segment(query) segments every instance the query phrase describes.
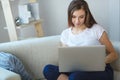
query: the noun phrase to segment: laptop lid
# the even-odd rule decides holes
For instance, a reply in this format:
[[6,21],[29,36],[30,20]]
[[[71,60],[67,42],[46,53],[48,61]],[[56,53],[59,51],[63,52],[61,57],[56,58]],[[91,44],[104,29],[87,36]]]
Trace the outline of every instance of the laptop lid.
[[105,50],[105,46],[103,45],[97,45],[93,46],[83,46],[79,47],[81,46],[77,47],[58,47],[59,59],[59,70],[60,72],[64,72],[79,71],[77,70],[82,71],[104,71],[105,69],[105,57],[106,55]]

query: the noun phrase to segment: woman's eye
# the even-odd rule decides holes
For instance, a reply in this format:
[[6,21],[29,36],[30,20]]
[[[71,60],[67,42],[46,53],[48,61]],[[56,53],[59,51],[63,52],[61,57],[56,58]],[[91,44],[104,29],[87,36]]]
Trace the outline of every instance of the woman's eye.
[[84,16],[80,16],[80,18],[84,18]]
[[74,16],[72,16],[72,18],[77,18]]

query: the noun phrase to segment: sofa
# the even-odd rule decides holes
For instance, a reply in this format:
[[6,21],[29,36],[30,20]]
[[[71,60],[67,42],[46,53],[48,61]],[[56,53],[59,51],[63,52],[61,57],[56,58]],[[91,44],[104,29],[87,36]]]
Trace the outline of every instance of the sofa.
[[[57,36],[52,36],[37,38],[28,39],[16,41],[3,43],[0,44],[0,52],[5,52],[10,53],[18,57],[23,63],[26,69],[30,74],[34,76],[34,78],[44,80],[44,77],[42,73],[43,69],[46,64],[51,64],[58,65],[58,53],[57,49],[59,45],[60,39],[59,41],[60,37],[59,35],[55,35]],[[0,80],[21,80],[20,75],[16,73],[9,71],[3,68],[0,68]],[[114,80],[120,80],[120,60],[119,57],[116,61],[111,64],[114,70]],[[120,54],[120,42],[118,41],[112,41],[112,43],[117,52]]]

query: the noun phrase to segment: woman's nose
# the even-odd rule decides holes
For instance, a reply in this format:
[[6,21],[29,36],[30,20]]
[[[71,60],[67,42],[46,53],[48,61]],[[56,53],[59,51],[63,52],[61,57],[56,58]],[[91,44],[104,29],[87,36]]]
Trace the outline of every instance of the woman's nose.
[[75,22],[78,23],[79,23],[80,19],[79,21],[79,18],[76,18]]

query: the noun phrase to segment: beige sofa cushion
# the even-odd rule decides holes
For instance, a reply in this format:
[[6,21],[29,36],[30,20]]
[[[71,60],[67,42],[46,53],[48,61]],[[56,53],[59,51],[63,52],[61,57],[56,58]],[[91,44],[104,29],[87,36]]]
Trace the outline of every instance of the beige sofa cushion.
[[[21,79],[19,75],[15,73],[4,69],[0,67],[0,80],[21,80]],[[3,74],[3,72],[4,72],[4,73]]]
[[42,73],[44,66],[48,64],[52,64],[57,65],[58,63],[58,59],[57,48],[59,44],[59,36],[52,36],[50,37],[46,37],[40,38],[30,39],[18,41],[11,42],[5,43],[0,44],[0,51],[7,52],[11,53],[18,57],[23,63],[28,72],[36,78],[44,78],[43,74]]
[[[38,38],[25,40],[12,42],[6,43],[4,43],[0,44],[0,51],[2,51],[12,53],[18,57],[20,59],[21,59],[26,68],[34,77],[39,78],[44,78],[43,74],[42,73],[43,69],[46,64],[52,64],[57,65],[58,63],[58,56],[57,52],[58,54],[57,48],[59,44],[60,40],[60,36],[57,35],[55,36],[48,37]],[[115,61],[112,65],[115,71],[116,69],[118,73],[118,70],[120,70],[120,59],[116,60],[118,61]],[[120,54],[120,42],[113,42],[113,44],[118,53]]]

